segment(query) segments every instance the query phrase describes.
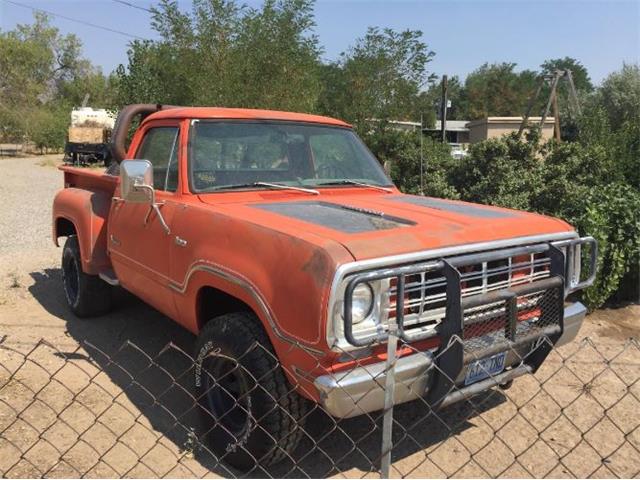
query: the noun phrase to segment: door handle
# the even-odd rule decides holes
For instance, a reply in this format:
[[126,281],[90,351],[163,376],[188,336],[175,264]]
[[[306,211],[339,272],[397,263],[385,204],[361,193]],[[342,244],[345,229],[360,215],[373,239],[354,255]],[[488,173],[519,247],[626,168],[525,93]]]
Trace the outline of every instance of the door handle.
[[180,238],[182,237],[176,236],[175,235],[174,241],[176,245],[182,247],[186,247],[188,242],[187,241],[187,240]]

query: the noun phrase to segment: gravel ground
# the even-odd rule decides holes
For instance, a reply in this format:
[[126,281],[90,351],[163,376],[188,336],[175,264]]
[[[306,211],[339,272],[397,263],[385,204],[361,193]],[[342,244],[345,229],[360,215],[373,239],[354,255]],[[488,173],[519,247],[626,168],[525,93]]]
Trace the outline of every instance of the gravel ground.
[[0,195],[2,199],[2,213],[0,217],[0,271],[4,273],[13,268],[23,270],[25,266],[39,266],[43,260],[57,256],[57,251],[51,240],[51,204],[56,191],[62,187],[62,173],[52,166],[59,162],[60,156],[45,156],[33,158],[0,158],[0,173],[2,180],[0,184]]
[[[197,423],[191,410],[193,400],[179,387],[184,384],[185,358],[181,351],[191,352],[194,338],[162,315],[126,294],[119,294],[115,313],[90,321],[77,320],[67,310],[62,292],[59,265],[61,250],[51,243],[51,201],[62,184],[62,174],[55,167],[60,158],[50,157],[0,159],[0,194],[3,200],[0,217],[0,353],[0,477],[54,476],[125,477],[178,477],[238,475],[218,465],[197,447],[191,427]],[[426,412],[419,401],[396,408],[392,475],[419,477],[638,476],[640,468],[640,352],[636,343],[640,329],[640,306],[619,309],[598,311],[587,318],[578,341],[554,352],[538,374],[521,379],[509,391],[496,392],[472,404],[448,406],[438,418],[421,419]],[[380,420],[365,416],[336,423],[315,411],[306,426],[308,435],[294,456],[301,469],[289,472],[290,465],[274,470],[269,475],[374,477],[370,470],[380,448]]]

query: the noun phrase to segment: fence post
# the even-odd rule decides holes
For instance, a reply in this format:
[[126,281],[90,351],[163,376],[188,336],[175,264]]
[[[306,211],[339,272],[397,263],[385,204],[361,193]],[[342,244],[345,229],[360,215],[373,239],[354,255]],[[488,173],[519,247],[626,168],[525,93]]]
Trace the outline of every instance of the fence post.
[[381,478],[390,478],[391,453],[393,446],[392,438],[393,422],[393,415],[395,384],[395,369],[398,339],[397,334],[397,325],[396,318],[389,318],[386,369],[383,427],[382,432],[381,466],[380,473]]

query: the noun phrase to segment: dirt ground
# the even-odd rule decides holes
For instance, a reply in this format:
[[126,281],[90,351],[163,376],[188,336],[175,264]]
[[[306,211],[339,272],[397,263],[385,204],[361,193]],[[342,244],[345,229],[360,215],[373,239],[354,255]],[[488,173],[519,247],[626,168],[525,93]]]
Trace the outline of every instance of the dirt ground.
[[[124,292],[119,295],[114,313],[87,322],[73,317],[65,306],[59,266],[61,251],[51,242],[51,201],[62,184],[62,173],[55,168],[60,158],[50,157],[0,159],[0,362],[0,477],[52,476],[127,477],[237,476],[198,447],[195,413],[185,378],[194,337],[154,310]],[[511,389],[491,393],[471,402],[451,406],[432,416],[419,401],[396,407],[392,476],[420,477],[530,477],[620,477],[637,476],[640,471],[640,305],[600,310],[588,316],[576,342],[554,351],[537,374],[517,380]],[[305,426],[307,434],[291,462],[268,472],[252,472],[251,476],[375,476],[382,438],[379,414],[337,422],[315,411]]]

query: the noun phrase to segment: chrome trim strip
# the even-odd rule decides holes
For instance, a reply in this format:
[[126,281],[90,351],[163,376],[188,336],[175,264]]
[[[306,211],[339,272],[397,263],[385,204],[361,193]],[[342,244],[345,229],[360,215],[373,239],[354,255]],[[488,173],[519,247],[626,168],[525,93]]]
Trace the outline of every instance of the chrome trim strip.
[[190,279],[193,274],[198,271],[202,271],[219,277],[225,280],[235,284],[247,291],[252,297],[256,301],[274,333],[279,339],[304,350],[316,356],[324,356],[325,352],[307,346],[287,335],[279,328],[266,303],[257,290],[248,282],[243,279],[224,270],[208,264],[196,263],[190,267],[181,285],[173,281],[169,282],[169,287],[178,293],[185,294]]
[[109,250],[123,258],[136,264],[161,278],[166,282],[164,286],[173,290],[177,293],[184,294],[188,286],[189,281],[194,272],[201,270],[217,276],[233,283],[244,289],[256,300],[274,332],[278,338],[290,344],[298,347],[318,357],[326,355],[325,352],[305,345],[300,341],[284,333],[278,326],[266,303],[262,298],[258,291],[247,281],[222,269],[214,267],[205,260],[198,260],[190,267],[181,284],[137,261],[115,250]]
[[120,284],[119,280],[117,278],[113,272],[113,276],[110,275],[104,272],[100,272],[98,275],[100,279],[101,279],[111,286],[119,286]]
[[377,258],[352,262],[340,266],[336,272],[336,276],[340,275],[343,276],[356,270],[364,270],[372,268],[381,267],[425,260],[452,255],[458,255],[480,251],[498,249],[507,247],[524,245],[530,243],[539,243],[578,238],[578,234],[575,231],[523,237],[485,242],[475,243],[445,247],[423,251]]

